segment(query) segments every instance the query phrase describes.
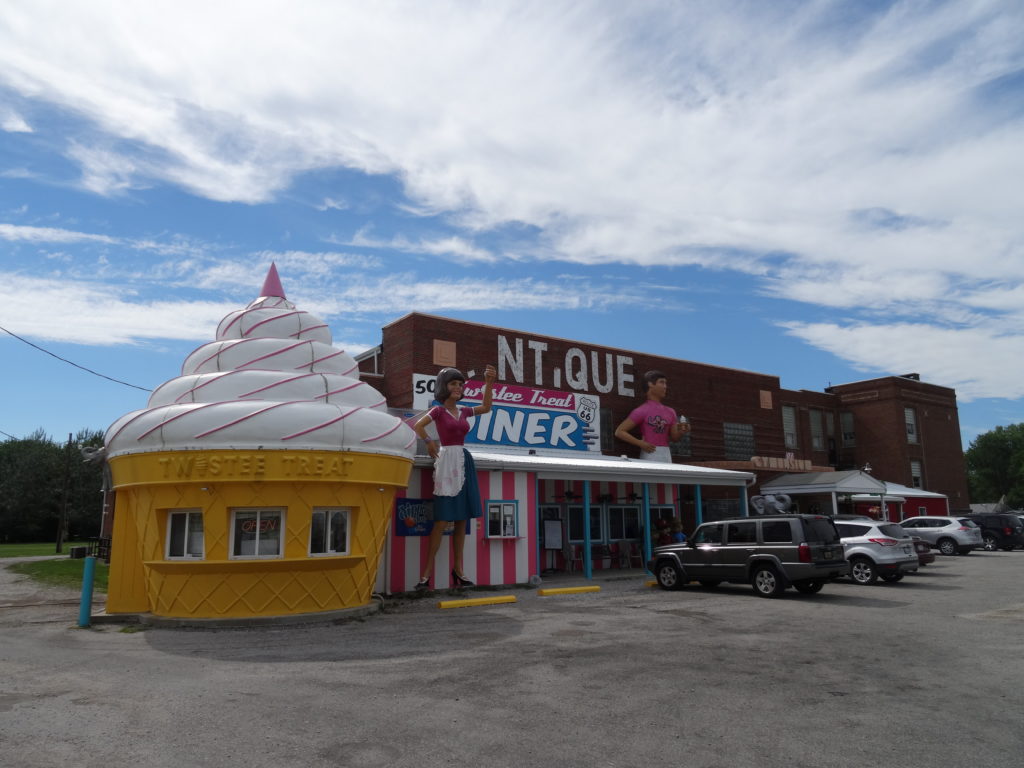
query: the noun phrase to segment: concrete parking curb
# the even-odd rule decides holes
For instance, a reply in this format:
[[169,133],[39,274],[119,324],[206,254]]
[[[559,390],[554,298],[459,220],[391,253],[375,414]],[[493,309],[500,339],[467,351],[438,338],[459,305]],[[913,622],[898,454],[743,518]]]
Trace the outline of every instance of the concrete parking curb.
[[243,618],[180,618],[155,616],[146,613],[96,614],[91,616],[91,624],[114,624],[137,625],[160,628],[217,629],[232,628],[252,628],[270,626],[293,626],[340,623],[364,618],[382,610],[382,605],[376,601],[367,605],[354,608],[313,614]]

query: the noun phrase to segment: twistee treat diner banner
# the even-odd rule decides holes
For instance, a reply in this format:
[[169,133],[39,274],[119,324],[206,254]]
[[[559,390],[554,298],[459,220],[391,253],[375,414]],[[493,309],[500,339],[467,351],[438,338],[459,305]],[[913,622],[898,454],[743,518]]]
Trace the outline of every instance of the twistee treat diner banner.
[[[492,411],[471,419],[471,430],[466,439],[467,444],[491,445],[529,449],[588,452],[600,453],[600,399],[593,395],[500,383],[494,385]],[[424,412],[434,404],[433,390],[436,376],[415,373],[413,377],[414,409]],[[467,381],[461,405],[471,406],[481,403],[485,382],[472,379]]]

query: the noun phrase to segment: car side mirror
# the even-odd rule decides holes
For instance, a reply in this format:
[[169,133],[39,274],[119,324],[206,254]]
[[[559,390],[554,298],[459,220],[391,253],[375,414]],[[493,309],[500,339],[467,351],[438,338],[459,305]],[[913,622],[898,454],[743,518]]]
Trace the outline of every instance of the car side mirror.
[[696,543],[693,539],[688,539],[687,542],[687,546],[690,548],[696,548]]

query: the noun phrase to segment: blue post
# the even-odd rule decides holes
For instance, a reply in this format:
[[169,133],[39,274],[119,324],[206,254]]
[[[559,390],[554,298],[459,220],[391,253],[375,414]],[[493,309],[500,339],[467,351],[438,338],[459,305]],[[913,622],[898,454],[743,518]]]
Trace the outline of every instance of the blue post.
[[645,540],[642,544],[643,560],[643,567],[646,569],[648,561],[652,558],[652,544],[653,532],[651,528],[650,501],[649,484],[645,482],[642,486],[642,511],[646,535]]
[[744,485],[740,490],[740,516],[749,516],[749,507],[747,497],[747,489]]
[[695,516],[696,525],[698,526],[703,522],[702,505],[701,485],[694,485]]
[[583,486],[584,522],[585,529],[584,536],[584,563],[585,577],[589,580],[593,578],[592,560],[590,527],[591,523],[591,515],[590,504],[591,500],[590,491],[590,481],[584,481]]
[[95,570],[96,557],[92,556],[85,557],[78,627],[89,627],[91,624],[91,608]]
[[545,561],[541,558],[546,554],[542,547],[542,540],[544,524],[540,516],[540,493],[539,480],[535,474],[533,479],[534,481],[534,506],[532,510],[527,511],[527,520],[532,520],[535,527],[535,534],[534,541],[536,554],[537,570],[537,575],[539,578],[545,569]]

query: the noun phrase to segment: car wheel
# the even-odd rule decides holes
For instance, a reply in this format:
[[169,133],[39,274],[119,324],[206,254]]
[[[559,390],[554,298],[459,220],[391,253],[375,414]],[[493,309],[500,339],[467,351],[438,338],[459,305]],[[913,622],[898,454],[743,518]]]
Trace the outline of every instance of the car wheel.
[[995,537],[990,534],[983,534],[983,547],[985,551],[995,551],[998,547]]
[[699,584],[703,587],[708,588],[714,588],[718,586],[721,582],[719,580],[705,579],[703,580],[699,580]]
[[895,583],[900,581],[904,578],[904,574],[900,573],[891,573],[882,575],[881,576],[882,581],[889,583]]
[[944,555],[951,556],[957,553],[958,548],[956,543],[953,539],[943,538],[938,543],[938,550]]
[[809,581],[794,582],[794,586],[797,591],[803,594],[814,594],[820,591],[824,587],[824,582],[819,580],[807,580]]
[[663,560],[656,565],[655,574],[657,582],[662,589],[669,590],[676,590],[681,588],[682,584],[682,576],[677,565],[673,562],[669,560]]
[[767,565],[758,565],[754,567],[751,577],[751,584],[756,593],[760,596],[770,598],[779,596],[784,591],[785,587],[780,576],[773,566]]
[[874,584],[878,577],[877,571],[875,565],[870,559],[863,557],[858,557],[851,561],[851,578],[857,583],[863,585],[869,585]]

